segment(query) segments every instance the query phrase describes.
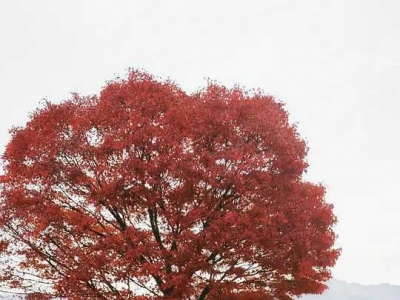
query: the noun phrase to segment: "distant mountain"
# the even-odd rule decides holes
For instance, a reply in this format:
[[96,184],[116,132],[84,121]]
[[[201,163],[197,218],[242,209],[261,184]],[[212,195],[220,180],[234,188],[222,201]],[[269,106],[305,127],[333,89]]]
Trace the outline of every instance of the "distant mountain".
[[14,295],[1,293],[0,296],[0,300],[23,300],[24,298],[23,296],[19,295]]
[[[392,285],[388,284],[372,285],[364,285],[352,283],[347,283],[347,282],[335,279],[333,279],[328,282],[329,289],[325,291],[322,295],[306,295],[297,299],[300,300],[400,300],[400,286]],[[24,299],[23,297],[3,294],[0,294],[0,300],[20,300]]]
[[400,286],[392,285],[388,284],[372,285],[364,285],[352,283],[347,283],[347,282],[335,279],[328,282],[329,289],[325,291],[322,295],[306,295],[299,298],[299,300],[400,300]]

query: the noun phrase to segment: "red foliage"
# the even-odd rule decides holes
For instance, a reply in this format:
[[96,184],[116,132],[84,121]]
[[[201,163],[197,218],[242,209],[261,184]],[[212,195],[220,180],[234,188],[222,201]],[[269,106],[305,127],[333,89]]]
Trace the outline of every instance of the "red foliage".
[[292,295],[322,292],[339,252],[333,247],[335,236],[332,227],[336,221],[331,205],[324,202],[324,187],[304,181],[306,146],[288,120],[286,111],[272,97],[211,84],[196,94],[188,95],[171,82],[160,82],[147,74],[133,71],[127,79],[108,83],[98,97],[75,97],[60,104],[48,104],[34,113],[25,127],[15,129],[4,155],[5,174],[2,178],[0,225],[8,234],[6,241],[19,246],[18,254],[22,256],[21,268],[33,270],[38,277],[50,281],[54,295],[75,299],[255,299],[291,299]]
[[26,300],[51,300],[53,297],[50,295],[45,294],[41,293],[31,293],[27,295]]

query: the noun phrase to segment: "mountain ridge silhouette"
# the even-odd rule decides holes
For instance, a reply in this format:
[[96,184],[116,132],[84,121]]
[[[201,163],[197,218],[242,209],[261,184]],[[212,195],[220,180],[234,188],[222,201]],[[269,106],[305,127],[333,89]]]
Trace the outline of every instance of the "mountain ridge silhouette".
[[[337,279],[332,279],[327,283],[329,288],[322,294],[318,295],[304,295],[294,299],[301,300],[400,300],[400,286],[386,283],[374,285],[366,285],[350,282],[352,283]],[[19,295],[4,294],[0,293],[0,300],[22,300],[26,298]]]
[[296,299],[299,300],[400,300],[400,286],[385,283],[374,285],[365,285],[357,283],[349,283],[345,281],[337,279],[333,279],[328,282],[328,288],[323,294],[319,295],[304,295]]

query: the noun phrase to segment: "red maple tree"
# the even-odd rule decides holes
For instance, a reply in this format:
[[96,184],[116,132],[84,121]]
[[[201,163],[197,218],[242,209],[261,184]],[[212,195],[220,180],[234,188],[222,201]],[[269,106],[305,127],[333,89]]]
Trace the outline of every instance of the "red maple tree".
[[272,97],[238,88],[229,89],[214,83],[189,96],[170,81],[163,82],[144,72],[132,71],[126,79],[109,82],[98,96],[84,97],[76,95],[60,104],[47,104],[33,113],[25,127],[12,129],[12,137],[3,155],[4,173],[1,180],[0,225],[3,231],[2,254],[19,258],[3,277],[18,287],[47,285],[48,293],[70,299],[134,299],[241,300],[292,299],[293,295],[322,292],[339,253],[334,247],[335,235],[332,228],[336,221],[331,205],[324,201],[324,187],[304,180],[302,176],[307,167],[305,158],[308,147],[289,123],[287,113]]

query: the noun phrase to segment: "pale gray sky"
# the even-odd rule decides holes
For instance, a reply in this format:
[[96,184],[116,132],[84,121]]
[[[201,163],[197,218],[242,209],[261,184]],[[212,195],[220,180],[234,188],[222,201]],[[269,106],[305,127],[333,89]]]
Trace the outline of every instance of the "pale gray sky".
[[349,281],[364,283],[376,283],[387,282],[400,285],[400,175],[400,103],[400,2],[395,0],[330,0],[192,1],[162,1],[38,0],[34,1],[0,0],[0,147],[2,152],[8,139],[7,130],[13,125],[23,125],[29,112],[35,108],[44,96],[54,103],[69,97],[70,91],[85,94],[97,93],[106,81],[117,75],[124,76],[128,67],[142,68],[155,75],[176,80],[183,89],[190,92],[205,84],[206,76],[229,86],[238,83],[250,88],[260,88],[285,102],[294,122],[298,122],[300,134],[307,140],[310,148],[308,178],[316,182],[323,181],[328,188],[327,200],[333,203],[339,220],[337,231],[340,236],[338,243],[344,250],[333,272],[334,276]]

